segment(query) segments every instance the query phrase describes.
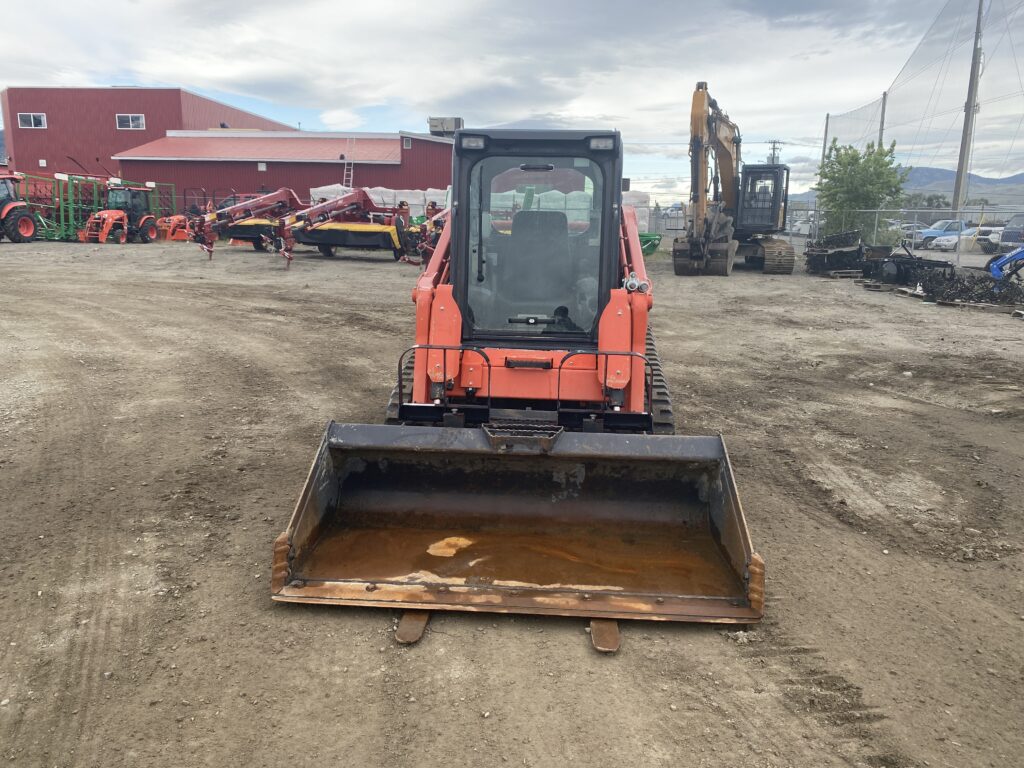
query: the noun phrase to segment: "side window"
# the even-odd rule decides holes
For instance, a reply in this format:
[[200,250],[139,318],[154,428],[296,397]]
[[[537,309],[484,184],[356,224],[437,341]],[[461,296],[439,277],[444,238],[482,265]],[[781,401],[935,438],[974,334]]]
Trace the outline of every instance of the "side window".
[[145,130],[145,116],[142,114],[116,114],[116,124],[118,130]]
[[43,129],[47,128],[46,113],[18,113],[18,124],[19,128],[39,129]]
[[753,207],[763,207],[767,204],[770,205],[774,195],[774,187],[775,181],[772,176],[751,176],[747,184],[746,203]]

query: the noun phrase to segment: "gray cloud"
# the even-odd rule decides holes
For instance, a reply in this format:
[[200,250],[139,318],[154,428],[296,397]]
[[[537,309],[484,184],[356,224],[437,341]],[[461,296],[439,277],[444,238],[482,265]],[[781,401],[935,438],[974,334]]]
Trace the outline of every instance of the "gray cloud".
[[[681,5],[673,0],[656,0],[626,7],[614,0],[525,0],[505,6],[454,0],[434,9],[406,0],[395,0],[386,8],[324,0],[300,0],[284,9],[277,0],[249,0],[242,11],[234,0],[142,0],[132,3],[68,4],[57,20],[17,2],[4,19],[19,32],[0,47],[0,86],[109,83],[170,84],[263,99],[329,116],[331,125],[352,125],[382,106],[395,124],[360,126],[379,129],[422,129],[429,114],[459,114],[475,125],[495,124],[616,127],[622,131],[629,151],[652,176],[675,177],[685,172],[690,97],[695,81],[705,80],[720,103],[741,126],[749,158],[766,152],[757,142],[772,138],[786,139],[802,180],[815,159],[826,112],[839,113],[875,98],[888,86],[934,18],[935,2],[866,0],[853,10],[845,0],[799,1],[726,0],[722,4]],[[69,63],[59,69],[37,44],[42,38]],[[920,119],[915,102],[906,106],[907,120]],[[914,80],[906,92],[925,90]],[[999,134],[1014,130],[1005,119]]]

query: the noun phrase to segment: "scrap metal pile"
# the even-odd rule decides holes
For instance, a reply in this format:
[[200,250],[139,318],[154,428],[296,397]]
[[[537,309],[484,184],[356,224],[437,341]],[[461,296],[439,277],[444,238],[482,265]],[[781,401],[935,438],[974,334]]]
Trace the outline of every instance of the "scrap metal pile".
[[895,249],[883,246],[865,246],[865,257],[862,270],[864,278],[883,283],[901,285],[916,285],[928,275],[939,274],[951,279],[954,273],[954,266],[946,260],[928,259],[916,256],[905,246]]
[[927,297],[936,301],[1014,305],[1024,305],[1024,282],[1017,280],[996,281],[989,273],[970,271],[962,271],[951,276],[941,272],[930,272],[922,276],[920,283],[922,290]]
[[823,274],[837,270],[853,270],[862,269],[864,265],[864,247],[859,230],[851,230],[826,236],[813,243],[809,243],[805,250],[805,263],[807,272],[813,274]]

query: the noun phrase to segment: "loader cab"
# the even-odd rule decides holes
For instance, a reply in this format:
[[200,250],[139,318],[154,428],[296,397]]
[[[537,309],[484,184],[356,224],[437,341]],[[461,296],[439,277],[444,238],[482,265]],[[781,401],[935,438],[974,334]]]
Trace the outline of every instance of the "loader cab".
[[739,204],[736,229],[738,234],[769,234],[782,231],[785,227],[785,222],[790,168],[780,164],[769,164],[765,165],[744,165],[740,185]]
[[453,174],[454,228],[451,265],[454,295],[463,317],[462,339],[465,344],[501,343],[533,348],[583,348],[596,344],[598,319],[616,279],[618,265],[622,159],[621,139],[617,132],[478,130],[456,133]]

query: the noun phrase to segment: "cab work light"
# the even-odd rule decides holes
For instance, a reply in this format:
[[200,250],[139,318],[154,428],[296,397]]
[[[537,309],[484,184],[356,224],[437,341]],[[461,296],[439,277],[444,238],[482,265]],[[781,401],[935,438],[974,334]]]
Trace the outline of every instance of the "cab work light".
[[589,146],[591,150],[610,150],[614,149],[614,137],[594,137],[589,140]]
[[485,148],[485,139],[481,136],[463,136],[461,139],[461,147],[464,149],[476,149],[481,150]]

